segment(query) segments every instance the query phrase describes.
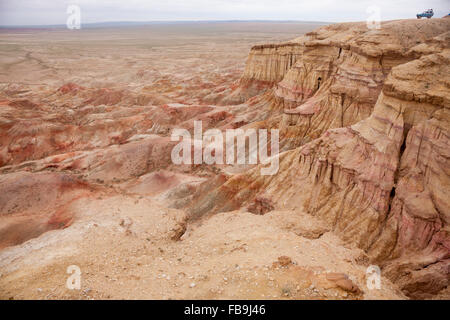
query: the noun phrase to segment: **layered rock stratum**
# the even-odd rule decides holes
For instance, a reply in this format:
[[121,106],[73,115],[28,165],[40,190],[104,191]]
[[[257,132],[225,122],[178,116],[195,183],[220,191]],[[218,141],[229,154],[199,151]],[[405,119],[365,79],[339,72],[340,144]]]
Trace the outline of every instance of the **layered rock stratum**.
[[[380,29],[369,30],[364,22],[327,25],[289,41],[253,46],[240,78],[228,79],[220,91],[196,78],[182,87],[163,77],[148,87],[101,87],[72,82],[37,90],[15,84],[3,86],[0,98],[0,259],[0,294],[2,298],[250,298],[363,299],[448,298],[450,273],[450,131],[450,19],[404,20],[383,22]],[[175,127],[193,130],[193,120],[202,120],[203,128],[267,128],[280,130],[279,172],[265,177],[259,173],[262,165],[173,165],[170,156],[174,144],[169,135]],[[79,265],[85,277],[81,291],[69,291],[65,286],[68,265]],[[370,264],[381,267],[382,287],[373,291],[368,287],[366,271]]]

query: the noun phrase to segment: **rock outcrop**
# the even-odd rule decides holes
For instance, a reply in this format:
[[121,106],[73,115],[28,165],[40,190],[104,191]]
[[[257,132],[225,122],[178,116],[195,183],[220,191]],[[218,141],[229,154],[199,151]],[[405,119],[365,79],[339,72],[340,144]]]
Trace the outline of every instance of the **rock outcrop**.
[[301,44],[293,42],[291,43],[265,45],[258,45],[253,47],[250,52],[247,62],[245,70],[237,85],[227,97],[222,100],[221,104],[237,104],[245,102],[252,97],[262,93],[266,90],[274,86],[282,80],[286,74],[296,62],[303,55],[303,48]]
[[[293,125],[296,139],[307,136],[311,142],[280,155],[280,169],[278,174],[270,177],[260,176],[259,167],[233,177],[206,195],[199,194],[190,210],[196,218],[205,213],[226,211],[251,204],[261,197],[268,199],[276,209],[303,209],[322,220],[345,241],[366,251],[374,263],[380,264],[388,277],[398,283],[406,294],[415,298],[427,298],[447,287],[450,279],[450,238],[448,221],[450,217],[449,186],[449,150],[450,64],[449,22],[441,19],[426,24],[414,21],[396,21],[383,24],[381,31],[364,31],[364,36],[360,36],[361,25],[349,24],[327,27],[312,35],[319,40],[306,42],[313,47],[309,51],[322,63],[307,62],[312,57],[305,52],[272,93],[281,100],[286,118],[296,116],[298,120]],[[329,30],[351,30],[359,36],[335,42],[320,35],[322,31]],[[414,35],[419,26],[424,31],[418,38]],[[272,99],[270,108],[276,108],[278,99]],[[343,109],[342,94],[349,105]],[[319,76],[323,79],[319,87],[316,80]],[[297,140],[294,145],[302,144],[306,140]],[[308,118],[306,127],[300,124]]]
[[[392,67],[408,62],[417,57],[410,49],[447,31],[449,25],[440,19],[425,24],[415,20],[384,22],[380,30],[369,30],[365,23],[348,23],[331,25],[321,28],[293,41],[290,45],[295,51],[292,67],[285,71],[286,63],[278,62],[287,60],[285,51],[280,52],[277,46],[261,46],[253,49],[250,55],[246,70],[240,81],[241,85],[235,92],[246,92],[246,97],[255,96],[258,91],[270,89],[268,93],[255,99],[259,108],[281,110],[284,120],[275,125],[282,130],[282,143],[285,150],[299,146],[319,137],[328,129],[348,126],[368,117],[372,112],[384,82]],[[253,90],[254,86],[249,84],[260,84],[260,90]],[[263,58],[255,59],[262,54],[261,50],[267,51]],[[283,80],[274,83],[281,75]],[[261,67],[261,62],[265,62],[265,67]],[[273,67],[282,66],[281,70]]]

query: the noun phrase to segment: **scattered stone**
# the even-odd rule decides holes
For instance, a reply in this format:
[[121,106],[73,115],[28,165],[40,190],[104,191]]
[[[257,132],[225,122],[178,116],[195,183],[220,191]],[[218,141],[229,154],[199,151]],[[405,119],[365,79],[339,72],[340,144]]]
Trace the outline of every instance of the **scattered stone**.
[[362,293],[361,292],[358,286],[351,281],[347,275],[343,273],[328,273],[326,276],[327,280],[334,283],[337,287],[348,292],[349,292],[356,294]]
[[278,258],[278,262],[280,266],[285,267],[286,267],[293,263],[291,258],[287,256],[281,256],[279,257]]
[[185,220],[180,221],[171,231],[171,239],[174,241],[179,241],[181,238],[185,233],[187,229],[187,220],[183,219]]
[[290,288],[286,287],[283,287],[282,290],[282,296],[288,297],[291,296],[291,292]]
[[259,196],[257,196],[253,202],[247,209],[250,212],[259,215],[263,215],[275,209],[273,202],[269,199],[265,197]]
[[87,288],[83,290],[83,292],[86,296],[87,295],[93,290],[91,288]]

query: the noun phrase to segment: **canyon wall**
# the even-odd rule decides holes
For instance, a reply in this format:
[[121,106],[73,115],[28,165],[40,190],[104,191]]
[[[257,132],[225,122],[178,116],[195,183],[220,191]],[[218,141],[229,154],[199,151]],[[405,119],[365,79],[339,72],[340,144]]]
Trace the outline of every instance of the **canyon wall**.
[[[349,23],[330,25],[319,29],[295,40],[293,46],[299,54],[291,68],[285,72],[282,80],[274,84],[271,82],[280,78],[281,73],[273,67],[274,62],[282,60],[286,55],[271,48],[276,46],[268,46],[267,55],[257,60],[259,47],[251,51],[246,70],[240,81],[241,85],[237,92],[246,92],[246,96],[255,96],[256,91],[246,84],[264,83],[263,89],[270,91],[253,99],[252,104],[257,104],[260,109],[281,110],[284,120],[275,125],[282,130],[283,150],[297,147],[319,137],[328,129],[348,126],[366,118],[370,115],[381,91],[385,79],[392,67],[408,62],[417,57],[409,50],[413,47],[443,33],[448,30],[448,24],[439,20],[431,21],[424,25],[414,20],[407,20],[400,23],[394,21],[383,23],[381,30],[369,30],[365,23]],[[261,67],[265,63],[266,68]]]
[[192,217],[200,217],[206,213],[226,211],[244,207],[251,211],[263,202],[271,204],[266,211],[281,209],[304,210],[322,220],[347,243],[363,249],[374,263],[379,264],[387,276],[398,284],[407,295],[414,298],[427,298],[448,287],[450,276],[450,190],[449,139],[450,77],[450,24],[448,19],[435,19],[431,21],[396,21],[383,23],[381,30],[368,31],[363,24],[346,24],[327,27],[308,35],[303,55],[269,94],[257,97],[259,108],[283,109],[283,117],[273,126],[285,129],[285,122],[289,123],[288,135],[284,130],[283,137],[291,140],[280,155],[280,171],[274,176],[260,176],[260,166],[231,177],[224,184],[211,183],[205,187],[214,191],[197,195],[191,210]]
[[285,75],[302,55],[303,51],[303,46],[298,43],[293,42],[280,44],[260,45],[254,46],[250,51],[245,70],[237,85],[228,96],[221,101],[221,104],[237,104],[242,103],[272,87],[281,81]]

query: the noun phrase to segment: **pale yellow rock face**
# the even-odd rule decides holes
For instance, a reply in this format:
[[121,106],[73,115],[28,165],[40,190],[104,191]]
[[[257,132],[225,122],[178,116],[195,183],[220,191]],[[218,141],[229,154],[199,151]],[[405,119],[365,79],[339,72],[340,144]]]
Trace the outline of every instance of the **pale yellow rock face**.
[[[276,176],[260,177],[258,168],[232,178],[206,198],[201,198],[193,212],[199,214],[205,207],[210,211],[225,211],[236,206],[251,204],[254,198],[263,196],[274,204],[275,209],[302,209],[320,219],[346,242],[364,249],[374,262],[380,264],[388,277],[398,283],[406,294],[415,298],[427,298],[446,288],[450,278],[450,183],[449,145],[450,71],[449,19],[436,19],[431,22],[403,21],[386,22],[380,31],[368,31],[360,24],[348,24],[325,27],[301,39],[305,48],[302,56],[270,93],[263,95],[257,105],[261,108],[276,108],[281,104],[283,116],[279,123],[272,120],[266,122],[282,129],[288,141],[283,141],[286,152],[280,155],[280,171]],[[420,27],[423,33],[415,32]]]
[[[421,56],[420,50],[432,50],[430,44],[423,44],[444,33],[449,29],[448,19],[440,19],[424,23],[414,20],[395,21],[383,22],[381,30],[369,30],[365,23],[345,23],[323,27],[293,41],[291,45],[300,56],[295,56],[295,62],[289,70],[282,73],[277,67],[282,66],[284,71],[286,53],[275,46],[257,47],[251,51],[247,64],[246,70],[241,79],[241,84],[260,83],[260,90],[247,90],[248,86],[242,85],[235,90],[241,94],[246,91],[247,96],[252,96],[264,89],[271,91],[255,100],[261,108],[279,109],[283,116],[283,121],[277,125],[282,131],[285,149],[297,147],[319,137],[328,129],[349,126],[370,116],[387,76],[392,68]],[[282,80],[273,85],[274,79],[278,79],[281,74],[285,74]]]
[[303,54],[303,48],[300,44],[294,43],[283,43],[285,44],[263,45],[253,47],[249,55],[244,73],[239,81],[238,86],[231,94],[222,101],[222,104],[235,104],[242,103],[254,96],[261,93],[280,82],[295,63]]

